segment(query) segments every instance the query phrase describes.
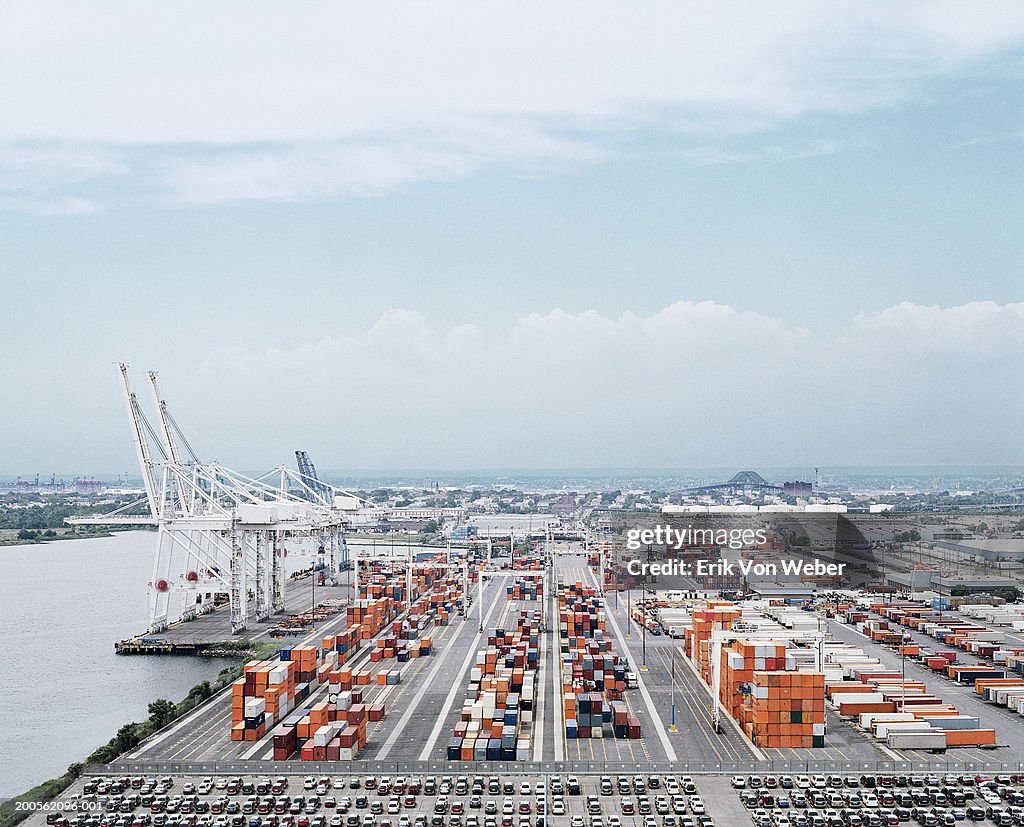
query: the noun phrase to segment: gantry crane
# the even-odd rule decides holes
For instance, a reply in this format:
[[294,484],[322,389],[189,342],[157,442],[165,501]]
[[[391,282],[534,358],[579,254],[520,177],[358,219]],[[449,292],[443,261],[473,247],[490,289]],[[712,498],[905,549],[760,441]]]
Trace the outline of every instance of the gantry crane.
[[[344,549],[344,528],[362,501],[319,481],[310,467],[297,473],[282,465],[260,477],[251,478],[212,462],[201,462],[176,424],[160,394],[155,371],[148,374],[154,404],[159,416],[159,433],[150,423],[129,383],[127,363],[119,363],[121,382],[146,497],[104,515],[66,518],[70,524],[148,525],[157,527],[157,545],[149,591],[149,632],[161,632],[171,622],[206,611],[210,603],[199,603],[201,590],[228,597],[232,632],[242,631],[251,619],[262,620],[284,609],[284,542],[289,539],[301,544],[318,543],[313,553],[324,557],[332,580],[338,571],[339,549]],[[145,506],[148,513],[140,516],[131,513],[136,506]],[[172,606],[172,597],[179,596],[181,607]],[[184,446],[188,459],[181,458],[179,442]],[[180,608],[180,616],[173,617],[173,609]]]

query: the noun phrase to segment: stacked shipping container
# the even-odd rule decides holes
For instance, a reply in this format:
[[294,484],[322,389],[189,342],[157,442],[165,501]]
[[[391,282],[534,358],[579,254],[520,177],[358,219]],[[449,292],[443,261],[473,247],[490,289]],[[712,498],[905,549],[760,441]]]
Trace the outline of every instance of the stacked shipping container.
[[[824,746],[825,726],[825,678],[822,672],[805,671],[807,649],[791,649],[781,640],[749,640],[739,636],[722,641],[720,668],[719,699],[726,710],[737,721],[754,744],[766,748],[808,748]],[[702,679],[711,687],[713,683],[713,632],[730,630],[743,617],[740,609],[727,601],[708,601],[704,608],[693,611],[693,626],[684,632],[684,651],[695,661]],[[779,635],[786,635],[786,629],[779,628]]]
[[750,691],[741,709],[739,719],[753,743],[760,747],[773,748],[799,748],[824,747],[825,725],[824,692],[824,673],[774,671],[770,672],[755,671],[750,682]]
[[602,599],[593,588],[579,582],[559,587],[558,602],[562,691],[564,718],[567,738],[641,738],[640,719],[631,715],[624,700],[626,664],[613,650],[611,638],[607,636]]
[[506,587],[506,600],[538,600],[543,599],[543,573],[533,575],[520,575],[516,576],[512,585]]
[[530,745],[538,663],[540,612],[522,612],[518,615],[515,631],[497,629],[488,638],[488,649],[479,651],[471,671],[471,681],[460,717],[447,748],[448,760],[529,760]]

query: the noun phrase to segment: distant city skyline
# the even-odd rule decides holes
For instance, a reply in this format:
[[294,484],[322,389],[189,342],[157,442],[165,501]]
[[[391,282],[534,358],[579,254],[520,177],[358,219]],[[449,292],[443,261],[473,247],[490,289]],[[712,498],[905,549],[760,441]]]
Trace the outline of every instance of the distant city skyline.
[[[1024,466],[987,466],[865,467],[823,467],[818,469],[797,467],[723,468],[575,468],[430,469],[319,469],[320,478],[339,488],[410,487],[516,487],[526,490],[563,490],[575,488],[656,488],[660,486],[676,490],[682,487],[725,482],[741,471],[754,471],[775,484],[800,481],[821,485],[823,491],[838,485],[850,485],[854,490],[917,489],[933,491],[970,489],[995,492],[1020,488],[1024,480]],[[80,477],[88,487],[94,480],[111,487],[125,486],[142,488],[142,480],[135,472],[126,471],[115,474],[38,474],[38,485],[45,490],[52,484],[72,486],[76,477]],[[16,483],[35,486],[37,474],[0,475],[0,486],[9,491]],[[258,476],[273,470],[268,467],[259,469],[231,469],[244,474]]]
[[0,277],[5,289],[0,474],[134,472],[135,460],[114,362],[126,360],[145,403],[144,371],[157,370],[170,408],[201,456],[244,470],[289,463],[300,447],[326,468],[517,468],[1024,465],[1024,233],[1024,103],[1020,78],[1024,7],[1015,2],[825,3],[685,3],[549,5],[453,2],[388,8],[254,3],[15,2],[0,7]]

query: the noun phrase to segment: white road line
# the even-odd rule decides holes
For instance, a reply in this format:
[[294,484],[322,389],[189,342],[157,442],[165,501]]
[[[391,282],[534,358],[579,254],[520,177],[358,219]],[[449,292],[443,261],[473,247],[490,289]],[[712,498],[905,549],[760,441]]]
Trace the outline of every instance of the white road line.
[[442,653],[435,653],[436,662],[426,677],[403,715],[382,747],[375,760],[384,760],[390,752],[392,747],[403,734],[406,726],[418,707],[426,691],[432,684],[443,665],[450,650],[454,647],[465,627],[471,621],[465,621],[462,627],[456,631]]
[[[759,761],[768,761],[767,755],[751,741],[735,719],[727,713],[723,712],[722,716],[732,727],[737,733],[746,746],[752,751]],[[712,690],[704,681],[692,660],[685,656],[681,659],[689,668],[693,673],[701,686],[707,689],[711,702],[714,703],[714,698]]]
[[545,659],[547,653],[546,634],[540,634],[539,641],[537,681],[535,686],[536,700],[533,718],[534,723],[532,729],[534,738],[533,761],[538,762],[542,760],[543,752],[545,693],[543,689],[543,682],[540,677],[541,671],[547,667]]
[[563,700],[561,688],[561,661],[560,632],[557,607],[557,599],[553,588],[552,593],[549,597],[552,605],[549,609],[549,616],[553,625],[552,633],[554,641],[551,654],[551,663],[552,669],[551,684],[554,707],[554,723],[555,761],[562,761],[566,759],[565,750],[565,730]]
[[[428,760],[431,752],[444,724],[456,693],[461,687],[461,680],[476,654],[480,639],[485,637],[487,628],[495,609],[500,605],[499,601],[495,600],[484,621],[484,632],[477,632],[471,643],[466,657],[464,661],[452,682],[452,686],[439,713],[433,729],[420,755],[419,760]],[[472,623],[471,619],[467,618],[466,623]]]
[[[673,762],[677,761],[677,756],[669,738],[663,722],[660,717],[639,670],[634,673],[638,678],[638,686],[652,721],[669,761]],[[611,612],[605,611],[606,618],[612,625],[616,636],[619,640],[621,646],[622,636],[618,624]],[[587,566],[587,573],[596,584],[596,577],[591,569]],[[599,591],[601,584],[597,584]]]
[[907,760],[906,758],[899,755],[888,747],[880,743],[874,744],[884,753],[894,760],[894,761],[903,762]]

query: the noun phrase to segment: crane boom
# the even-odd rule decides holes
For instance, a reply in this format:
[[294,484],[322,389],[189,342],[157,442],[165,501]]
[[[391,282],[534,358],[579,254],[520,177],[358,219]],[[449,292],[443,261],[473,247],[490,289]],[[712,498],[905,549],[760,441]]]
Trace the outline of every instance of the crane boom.
[[154,466],[143,427],[143,418],[136,394],[131,389],[127,373],[128,364],[120,361],[119,366],[122,382],[122,388],[126,405],[132,425],[132,434],[143,478],[143,482],[152,517],[159,517],[158,490]]
[[306,451],[298,450],[295,453],[298,470],[302,481],[309,490],[307,498],[312,501],[314,496],[320,498],[324,504],[331,505],[333,498],[332,489],[318,478],[313,462]]

